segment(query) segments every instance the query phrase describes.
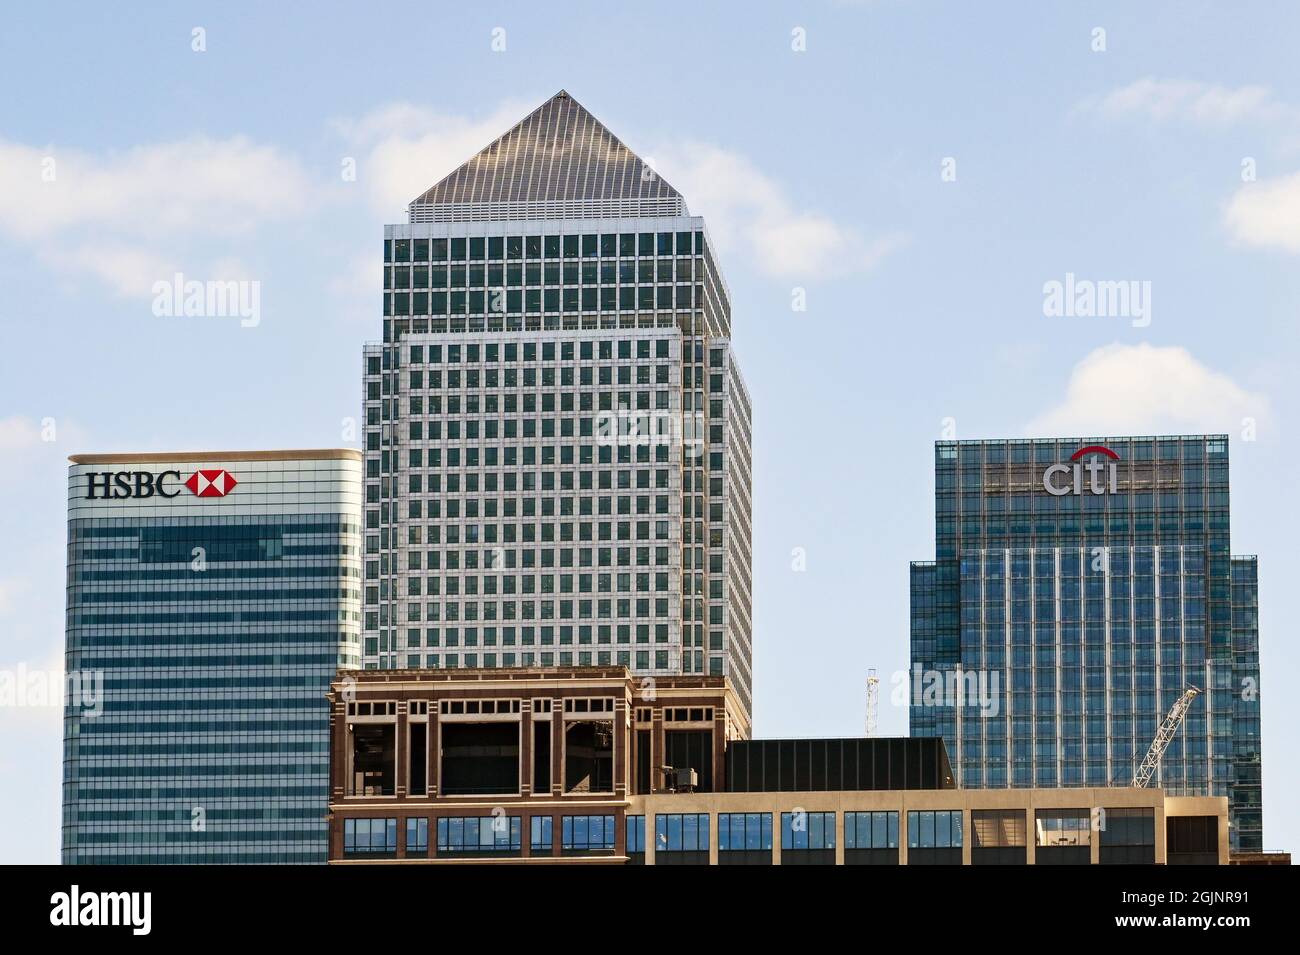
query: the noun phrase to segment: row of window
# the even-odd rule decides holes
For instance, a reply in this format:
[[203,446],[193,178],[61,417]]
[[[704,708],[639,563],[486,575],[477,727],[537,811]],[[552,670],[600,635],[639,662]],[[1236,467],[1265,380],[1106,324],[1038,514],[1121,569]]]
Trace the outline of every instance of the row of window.
[[[638,464],[650,464],[650,446],[646,444],[633,445],[626,443],[615,445],[600,443],[594,451],[601,463],[631,464],[634,454]],[[399,451],[382,450],[380,454],[373,454],[366,460],[366,477],[373,479],[403,469],[398,457]],[[464,467],[474,468],[479,466],[479,448],[451,447],[447,448],[446,468],[460,468],[464,449]],[[406,468],[417,469],[425,467],[424,448],[408,448]],[[660,441],[655,444],[653,457],[656,464],[669,464],[669,442]],[[550,467],[556,464],[556,448],[552,444],[541,447],[540,464]],[[535,444],[523,447],[522,459],[525,466],[534,466],[539,456]],[[719,473],[723,468],[723,452],[715,451],[708,454],[708,469]],[[567,444],[560,447],[558,460],[562,464],[574,465],[572,445]],[[441,448],[431,448],[429,456],[429,467],[441,467]],[[685,454],[688,459],[699,457],[694,440],[685,442]],[[544,487],[547,481],[554,481],[554,472],[545,470],[541,476]],[[590,478],[584,477],[585,470],[578,474],[584,489],[590,488]],[[536,474],[524,473],[525,484],[537,480]],[[509,482],[516,476],[508,473],[505,477],[507,490],[513,490]],[[590,447],[584,445],[579,457],[585,457]],[[696,463],[697,468],[703,464],[701,460]],[[592,461],[579,461],[588,465]]]
[[[521,817],[498,814],[482,817],[441,817],[435,823],[437,855],[497,855],[518,853],[521,847]],[[393,857],[397,852],[397,818],[349,818],[344,821],[344,854],[350,856]],[[561,820],[561,846],[563,850],[577,852],[613,851],[615,844],[614,815],[564,815]],[[427,855],[429,850],[429,819],[409,816],[406,820],[406,856]],[[530,850],[549,852],[553,847],[553,817],[533,816],[530,822]]]
[[[988,464],[1029,463],[1050,464],[1066,459],[1079,448],[1076,442],[1060,442],[1048,439],[1029,442],[981,442],[957,443],[941,442],[936,445],[936,463],[938,467],[953,466],[947,463],[960,460],[962,468],[978,465],[983,461]],[[1110,439],[1106,446],[1120,455],[1121,460],[1183,462],[1201,462],[1204,454],[1214,458],[1223,457],[1225,468],[1228,449],[1226,436],[1163,439]]]
[[[620,339],[501,342],[451,344],[409,345],[407,365],[437,365],[517,363],[554,362],[627,361],[671,358],[671,338],[665,337]],[[367,376],[378,376],[390,368],[380,355],[368,355],[366,368]],[[713,368],[723,368],[725,349],[710,349],[709,361]],[[703,363],[703,349],[698,349],[697,362]],[[685,358],[689,364],[689,353]]]
[[[1034,816],[1034,838],[1036,847],[1090,846],[1095,832],[1101,845],[1109,847],[1155,847],[1155,810],[1147,808],[1037,810]],[[436,824],[436,850],[439,855],[517,853],[521,847],[521,817],[499,813],[488,817],[441,817]],[[708,853],[714,819],[707,813],[657,813],[654,828],[656,853]],[[963,810],[914,810],[906,813],[909,850],[962,849],[965,839]],[[716,814],[718,852],[770,852],[773,847],[773,813],[766,812]],[[973,849],[1021,848],[1028,844],[1027,816],[1023,810],[970,810]],[[844,812],[845,850],[897,850],[900,844],[899,811]],[[781,851],[836,849],[836,812],[780,812]],[[351,856],[394,856],[397,852],[397,818],[351,818],[344,820],[344,853]],[[611,814],[561,816],[561,849],[574,852],[611,851],[615,848],[615,817]],[[554,818],[536,815],[530,819],[529,845],[532,852],[550,852],[554,846]],[[425,855],[429,849],[429,821],[425,818],[406,819],[406,855]],[[633,855],[646,852],[645,816],[629,815],[626,819],[626,851]]]
[[[558,637],[555,628],[501,628],[491,627],[477,628],[426,628],[422,642],[420,628],[407,628],[404,646],[409,649],[424,647],[495,647],[572,645],[650,643],[648,625],[638,625],[635,640],[630,624],[598,625],[594,630],[589,626],[579,626],[576,632],[569,626],[560,627]],[[694,624],[694,638],[692,642],[692,627],[688,624],[682,627],[684,644],[703,647],[705,627],[700,624]],[[381,638],[382,650],[399,649],[399,632],[391,632],[385,629]],[[722,650],[722,630],[709,630],[710,649]],[[660,631],[657,624],[654,643],[666,642],[667,631]],[[130,665],[111,662],[110,666]]]
[[705,301],[703,286],[673,285],[608,288],[582,288],[437,292],[393,292],[384,295],[384,316],[531,314],[571,312],[597,312],[689,309],[703,306]]
[[1125,582],[1114,578],[1134,577],[1148,579],[1158,576],[1176,578],[1180,571],[1188,576],[1205,574],[1205,549],[1198,545],[1178,545],[1165,547],[1113,545],[1094,548],[1060,547],[984,550],[972,549],[963,551],[960,565],[963,578],[977,573],[982,561],[986,568],[985,576],[993,580],[1010,578],[1014,581],[1027,581],[1031,573],[1040,582],[1060,581],[1062,587],[1096,586],[1109,576],[1113,586]]
[[[571,388],[580,386],[584,388],[623,386],[651,384],[671,384],[672,365],[664,363],[656,365],[613,365],[551,368],[534,369],[525,367],[522,375],[513,367],[498,373],[494,368],[480,374],[475,368],[464,372],[449,370],[445,375],[440,371],[431,371],[426,375],[420,371],[410,371],[407,384],[408,408],[411,400],[418,402],[420,397],[409,392],[515,389],[553,388],[557,386]],[[685,388],[703,387],[704,380],[702,376],[699,385],[687,383]],[[590,395],[583,410],[590,410]],[[431,413],[441,413],[441,408],[431,408]]]
[[[638,671],[664,671],[670,667],[670,655],[668,651],[650,651],[598,651],[564,652],[484,653],[406,654],[401,658],[404,666],[411,669],[428,668],[436,669],[520,667],[617,666],[633,668]],[[704,652],[682,650],[682,666],[685,672],[704,673]],[[378,638],[366,637],[366,656],[373,657],[389,648],[381,646]],[[709,657],[709,675],[723,675],[723,662],[721,657]]]
[[386,290],[483,288],[491,291],[505,287],[578,286],[692,283],[705,277],[703,265],[692,258],[665,259],[650,259],[578,263],[574,262],[520,265],[467,265],[425,264],[388,266],[384,272]]
[[[476,647],[480,645],[490,647],[538,646],[646,643],[652,643],[650,624],[636,624],[635,635],[631,624],[620,624],[615,628],[608,624],[595,629],[590,626],[570,627],[519,628],[518,635],[515,628],[483,628],[482,634],[475,628],[445,628],[441,631],[437,628],[427,628],[422,635],[420,628],[407,628],[404,647],[414,649],[425,647]],[[669,637],[669,624],[656,624],[653,642],[666,643]],[[714,649],[721,649],[721,631],[710,631],[717,645]],[[393,649],[398,649],[395,637]],[[704,628],[697,628],[702,636]]]
[[[455,622],[462,619],[469,622],[479,619],[480,611],[485,621],[497,620],[497,609],[501,610],[501,620],[516,620],[516,606],[520,620],[553,620],[633,618],[633,601],[629,599],[609,600],[594,601],[579,600],[576,614],[573,600],[562,600],[557,603],[551,600],[514,602],[507,600],[499,604],[493,601],[432,603],[425,605],[422,612],[420,603],[407,603],[404,618],[406,622],[439,621]],[[655,599],[655,616],[666,617],[669,613],[669,599],[665,597]],[[650,611],[649,601],[636,601],[636,616],[648,616]],[[378,601],[367,601],[371,606]]]
[[[493,575],[483,577],[484,595],[490,597],[496,595],[498,581],[504,594],[508,596],[520,592],[526,594],[620,593],[629,595],[637,593],[665,592],[669,590],[667,572],[639,572],[635,575],[636,585],[632,585],[632,580],[620,581],[618,588],[614,588],[608,574],[542,574],[539,579],[531,575],[518,576],[506,575],[499,578]],[[408,576],[406,596],[421,596],[440,597],[441,581],[447,583],[445,596],[454,598],[459,596],[460,577],[427,577],[427,594],[421,594],[423,577]],[[252,595],[265,600],[262,591],[238,591],[236,598],[230,598],[227,592],[214,592],[215,596],[206,599],[249,599]],[[323,597],[329,594],[315,592],[275,591],[265,596]],[[467,586],[465,597],[477,597],[479,577],[469,576],[464,579]],[[650,597],[640,597],[638,601],[638,615],[648,614]],[[378,588],[369,586],[367,604],[377,603]],[[631,608],[629,596],[619,600],[620,608]],[[430,619],[436,619],[436,604],[429,604]],[[584,601],[586,616],[590,616],[591,601]],[[168,599],[175,595],[159,596],[152,599]],[[618,577],[633,578],[632,574],[622,574]],[[344,596],[351,596],[353,591],[348,591]],[[402,595],[394,593],[390,596],[394,598]],[[120,588],[128,593],[130,588]],[[686,581],[689,589],[689,576]]]
[[962,493],[941,492],[936,498],[936,512],[942,514],[960,514],[974,520],[982,514],[987,518],[1003,517],[1009,514],[1025,517],[1031,513],[1048,515],[1082,513],[1091,519],[1103,517],[1122,518],[1131,513],[1149,518],[1157,513],[1166,518],[1179,515],[1188,520],[1203,521],[1207,514],[1221,516],[1229,507],[1229,491],[1225,488],[1204,494],[1198,489],[1183,488],[1181,498],[1178,489],[1164,490],[1157,494],[1151,491],[1121,492],[1106,495],[1056,496],[1036,492],[1032,493]]
[[[542,318],[531,316],[525,319],[517,315],[508,317],[461,316],[426,318],[384,318],[384,343],[409,340],[413,336],[470,333],[572,332],[581,329],[585,331],[624,329],[659,330],[677,330],[687,335],[706,333],[704,312],[660,312],[656,314],[640,311],[636,313],[626,312],[619,315],[583,316],[581,320],[571,314],[562,317],[554,314]],[[709,326],[713,335],[722,338],[730,338],[728,326],[719,327],[711,321]],[[715,317],[711,308],[709,318]]]
[[1013,601],[1008,616],[1006,602],[981,604],[977,601],[963,601],[961,619],[964,624],[991,624],[1044,622],[1049,624],[1058,620],[1065,623],[1078,623],[1085,620],[1099,623],[1109,619],[1119,622],[1152,623],[1157,620],[1203,620],[1208,613],[1204,597],[1185,597],[1180,601],[1176,593],[1158,598],[1111,598],[1108,609],[1105,601],[1056,600],[1049,598],[1033,601]]
[[444,238],[384,239],[385,262],[436,261],[446,260],[461,261],[578,258],[603,258],[647,256],[685,256],[706,254],[703,231],[680,231],[676,232],[658,232],[551,235],[477,236]]

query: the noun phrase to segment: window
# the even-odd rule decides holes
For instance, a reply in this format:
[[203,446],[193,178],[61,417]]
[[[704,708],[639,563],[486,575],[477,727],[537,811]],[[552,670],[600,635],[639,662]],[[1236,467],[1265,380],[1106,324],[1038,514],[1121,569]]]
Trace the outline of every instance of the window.
[[656,864],[682,864],[686,863],[707,864],[710,844],[710,816],[706,813],[696,814],[657,814],[655,818]]
[[1218,865],[1218,819],[1213,816],[1198,816],[1178,817],[1168,816],[1166,820],[1166,834],[1167,861],[1169,865],[1184,864]]
[[1154,864],[1154,808],[1129,808],[1103,809],[1099,821],[1100,832],[1099,836],[1100,846],[1099,861],[1103,864]]
[[898,848],[898,812],[851,812],[845,814],[845,848]]
[[1037,810],[1035,817],[1035,864],[1091,864],[1091,822],[1089,810],[1084,809]]
[[615,844],[614,815],[588,815],[569,816],[562,816],[562,850],[567,853],[575,853],[613,851]]
[[626,850],[629,855],[644,854],[645,850],[645,817],[641,815],[630,815],[625,818],[626,834]]
[[498,815],[485,817],[446,817],[438,819],[437,832],[437,855],[510,855],[519,853],[521,844],[521,819],[517,816]]
[[397,819],[393,818],[349,818],[344,820],[344,856],[395,857],[397,846]]
[[771,864],[772,836],[772,813],[721,813],[718,818],[718,847],[720,864]]
[[1089,812],[1083,808],[1078,810],[1039,810],[1036,814],[1036,846],[1041,847],[1072,846],[1090,846],[1091,829]]
[[1024,810],[972,810],[971,822],[973,833],[972,864],[1026,864],[1026,818]]
[[787,812],[781,814],[782,840],[783,853],[789,850],[818,849],[835,849],[835,812]]
[[1026,834],[1025,813],[1020,810],[972,810],[972,827],[974,835],[973,848],[1023,847],[1026,843]]
[[530,849],[533,854],[550,853],[553,847],[553,817],[547,816],[533,816],[530,821]]
[[[899,840],[899,815],[897,811],[877,811],[873,812],[846,812],[844,820],[844,842],[846,863],[865,862],[897,864]],[[863,853],[879,853],[875,856],[859,855]]]
[[771,813],[721,813],[719,817],[718,825],[719,833],[719,851],[736,851],[750,849],[771,849],[772,845]]
[[418,856],[428,856],[428,818],[406,818],[406,843],[405,852],[407,857]]
[[945,848],[962,846],[962,813],[959,809],[950,811],[908,811],[908,848]]
[[962,864],[963,823],[961,810],[937,810],[933,811],[909,811],[907,820],[908,834],[908,864]]

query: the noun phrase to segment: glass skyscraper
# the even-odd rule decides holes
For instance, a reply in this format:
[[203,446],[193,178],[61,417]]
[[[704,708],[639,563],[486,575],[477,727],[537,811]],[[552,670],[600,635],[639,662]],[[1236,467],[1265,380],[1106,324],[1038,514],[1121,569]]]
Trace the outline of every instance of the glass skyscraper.
[[327,855],[328,711],[325,694],[338,669],[360,665],[361,456],[356,450],[74,455],[69,472],[66,667],[70,692],[64,706],[63,863],[324,863]]
[[911,734],[944,736],[962,786],[976,788],[1128,785],[1169,709],[1189,684],[1201,689],[1151,783],[1174,795],[1229,796],[1232,848],[1262,850],[1262,830],[1256,558],[1230,555],[1229,446],[1227,435],[941,442],[935,443],[936,560],[911,564]]
[[683,197],[563,90],[409,205],[409,222],[384,229],[383,340],[364,349],[365,481],[365,581],[363,658],[366,668],[626,665],[639,675],[710,674],[729,676],[748,713],[751,705],[751,407],[731,344],[730,300],[703,219],[689,215]]

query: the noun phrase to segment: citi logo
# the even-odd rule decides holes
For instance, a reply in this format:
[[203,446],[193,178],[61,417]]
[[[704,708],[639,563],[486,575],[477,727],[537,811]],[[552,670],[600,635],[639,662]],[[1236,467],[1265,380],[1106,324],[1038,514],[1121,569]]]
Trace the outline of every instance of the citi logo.
[[156,474],[147,471],[91,472],[87,474],[86,499],[146,499],[154,497],[173,498],[179,495],[182,486],[198,497],[225,497],[238,483],[234,476],[224,469],[207,469],[194,472],[181,483],[181,472],[173,470]]
[[[1084,472],[1088,474],[1087,488],[1094,495],[1118,492],[1118,465],[1119,455],[1107,447],[1099,445],[1091,445],[1079,449],[1070,458],[1071,464],[1053,464],[1044,471],[1042,480],[1044,489],[1053,496],[1082,495],[1085,487]],[[1063,478],[1072,474],[1072,481],[1066,483],[1057,480],[1058,476]]]

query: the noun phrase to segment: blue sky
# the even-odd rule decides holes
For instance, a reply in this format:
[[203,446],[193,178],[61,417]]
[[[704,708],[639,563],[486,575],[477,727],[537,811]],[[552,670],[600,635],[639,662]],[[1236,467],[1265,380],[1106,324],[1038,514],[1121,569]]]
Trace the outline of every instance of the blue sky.
[[[1300,459],[1288,425],[1300,409],[1293,377],[1300,364],[1300,65],[1293,54],[1300,12],[1288,3],[974,4],[885,0],[810,4],[671,4],[318,4],[308,16],[249,4],[40,5],[0,35],[0,301],[0,671],[56,668],[62,655],[66,455],[77,451],[338,446],[359,406],[360,344],[379,335],[381,225],[404,220],[404,203],[563,87],[666,176],[709,223],[733,295],[735,343],[755,404],[755,732],[768,736],[861,733],[867,667],[883,675],[881,732],[903,733],[907,713],[889,704],[889,675],[907,667],[907,561],[933,557],[932,444],[949,424],[958,437],[1225,431],[1232,435],[1233,551],[1260,554],[1266,844],[1291,849],[1300,830],[1287,805],[1297,779],[1297,697],[1287,686],[1300,656],[1285,627],[1300,611],[1297,509],[1289,499]],[[55,708],[0,706],[0,861],[57,861],[61,730]],[[156,317],[149,287],[179,271],[196,279],[240,278],[261,283],[261,320]],[[1044,316],[1044,284],[1077,279],[1150,282],[1150,319]],[[792,570],[793,549],[804,548],[807,569]]]

